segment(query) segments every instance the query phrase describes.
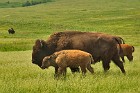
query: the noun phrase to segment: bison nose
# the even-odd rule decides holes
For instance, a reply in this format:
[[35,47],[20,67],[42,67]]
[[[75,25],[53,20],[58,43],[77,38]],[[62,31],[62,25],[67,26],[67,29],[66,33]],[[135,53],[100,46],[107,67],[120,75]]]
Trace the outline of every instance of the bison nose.
[[32,63],[35,63],[35,60],[33,58]]

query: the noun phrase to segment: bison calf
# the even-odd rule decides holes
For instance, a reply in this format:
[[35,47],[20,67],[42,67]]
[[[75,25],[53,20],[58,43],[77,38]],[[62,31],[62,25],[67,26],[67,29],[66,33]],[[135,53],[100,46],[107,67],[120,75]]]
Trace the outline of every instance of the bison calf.
[[52,66],[56,68],[58,65],[58,69],[56,74],[59,75],[61,74],[66,75],[66,68],[69,67],[78,67],[80,66],[82,73],[85,74],[86,72],[86,68],[92,73],[94,73],[94,71],[92,67],[91,68],[91,63],[94,63],[94,61],[91,54],[88,53],[80,50],[61,50],[63,51],[56,52],[50,56],[43,57],[45,58],[43,59],[41,68],[44,69],[50,67],[48,66]]
[[[119,54],[119,55],[121,58],[123,62],[125,62],[124,57],[125,55],[127,57],[129,61],[133,61],[133,57],[132,53],[134,52],[135,48],[133,46],[126,44],[121,44],[122,49],[122,53]],[[118,43],[117,45],[118,51],[120,49]]]

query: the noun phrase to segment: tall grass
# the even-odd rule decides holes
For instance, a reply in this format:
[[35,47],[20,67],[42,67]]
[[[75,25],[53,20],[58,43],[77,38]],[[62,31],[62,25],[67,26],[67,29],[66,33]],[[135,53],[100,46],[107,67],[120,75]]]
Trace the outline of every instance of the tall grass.
[[140,59],[140,55],[139,57],[138,52],[140,50],[137,46],[137,50],[134,54],[134,62],[132,63],[126,61],[125,65],[126,73],[128,74],[124,75],[122,74],[119,68],[112,63],[111,64],[111,69],[106,73],[103,72],[102,64],[98,63],[91,66],[95,69],[95,74],[93,75],[89,73],[91,72],[87,72],[86,77],[83,77],[81,73],[72,74],[69,68],[67,72],[66,78],[58,79],[59,80],[54,79],[54,68],[51,67],[48,69],[43,70],[36,66],[31,63],[31,51],[25,51],[5,52],[0,52],[0,74],[1,72],[0,79],[0,93],[55,93],[53,92],[60,93],[78,93],[76,92],[85,93],[89,93],[93,92],[100,93],[104,92],[109,93],[139,93],[140,91],[140,84],[139,80],[140,74],[139,72],[140,68],[139,69],[140,63],[139,64]]

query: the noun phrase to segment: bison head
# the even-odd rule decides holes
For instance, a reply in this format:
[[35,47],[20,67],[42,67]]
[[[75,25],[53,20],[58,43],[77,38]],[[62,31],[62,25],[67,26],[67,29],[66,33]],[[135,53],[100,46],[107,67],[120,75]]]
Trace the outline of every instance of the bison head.
[[35,64],[36,64],[40,67],[41,67],[43,58],[47,55],[47,46],[44,40],[39,40],[39,39],[35,41],[35,45],[33,46],[32,57],[32,63]]

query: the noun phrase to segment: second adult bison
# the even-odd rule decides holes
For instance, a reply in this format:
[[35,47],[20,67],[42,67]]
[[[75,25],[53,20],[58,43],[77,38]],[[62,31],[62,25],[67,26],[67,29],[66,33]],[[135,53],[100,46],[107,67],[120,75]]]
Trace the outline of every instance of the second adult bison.
[[[41,67],[43,58],[52,54],[55,52],[62,50],[71,49],[76,49],[80,50],[85,51],[91,54],[94,59],[95,62],[102,61],[103,67],[105,71],[109,70],[110,66],[110,62],[111,60],[120,68],[123,73],[125,73],[124,66],[122,61],[120,61],[116,44],[120,44],[117,38],[111,35],[99,33],[86,32],[74,31],[67,31],[65,32],[58,32],[53,34],[49,37],[47,41],[41,40],[39,40],[39,39],[35,41],[35,45],[33,46],[32,59],[32,63],[36,64],[40,67]],[[74,72],[78,70],[78,68],[72,68],[71,66],[71,70]],[[120,47],[121,49],[121,46]],[[57,68],[56,69],[57,71]]]
[[8,31],[9,34],[15,34],[15,32],[13,28],[10,28]]
[[82,73],[85,74],[86,72],[86,68],[92,73],[94,73],[92,66],[91,68],[91,63],[94,63],[94,61],[91,54],[88,53],[80,50],[61,50],[63,51],[56,52],[50,56],[46,56],[43,60],[41,68],[44,69],[50,67],[48,66],[52,66],[56,68],[58,67],[58,71],[55,71],[55,74],[59,75],[62,74],[66,75],[66,68],[69,67],[78,67],[80,66]]

